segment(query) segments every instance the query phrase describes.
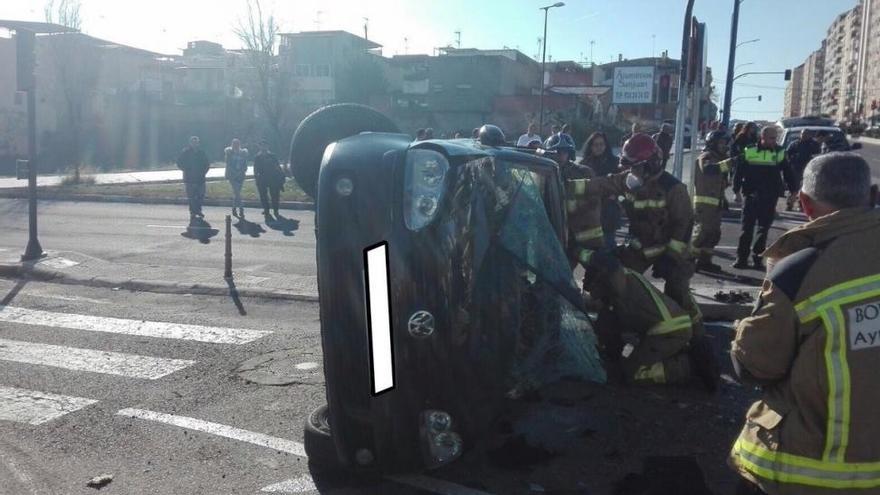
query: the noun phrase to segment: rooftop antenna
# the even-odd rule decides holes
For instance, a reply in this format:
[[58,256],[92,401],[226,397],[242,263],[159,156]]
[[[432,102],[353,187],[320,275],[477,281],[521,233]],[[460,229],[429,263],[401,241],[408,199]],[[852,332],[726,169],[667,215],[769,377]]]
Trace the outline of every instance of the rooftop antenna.
[[405,37],[404,40],[405,55],[409,54],[408,53],[408,37]]
[[456,36],[456,46],[459,50],[461,47],[461,30],[457,30],[454,32]]
[[367,17],[363,17],[364,23],[363,27],[364,29],[364,38],[367,40],[369,40],[368,35],[368,24],[369,20]]

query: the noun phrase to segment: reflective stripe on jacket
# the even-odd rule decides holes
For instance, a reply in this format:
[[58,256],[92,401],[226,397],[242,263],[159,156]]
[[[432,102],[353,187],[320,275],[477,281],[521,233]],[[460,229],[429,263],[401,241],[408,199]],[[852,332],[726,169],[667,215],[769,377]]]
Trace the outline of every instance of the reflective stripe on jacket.
[[[836,493],[843,488],[867,494],[880,494],[880,387],[876,386],[880,370],[880,257],[875,247],[880,240],[880,211],[857,209],[840,211],[814,221],[783,236],[799,238],[798,243],[784,242],[776,248],[780,257],[769,274],[753,314],[740,322],[731,352],[746,377],[763,384],[764,396],[749,409],[744,428],[731,453],[731,464],[771,495]],[[780,251],[783,245],[798,245],[797,251]]]

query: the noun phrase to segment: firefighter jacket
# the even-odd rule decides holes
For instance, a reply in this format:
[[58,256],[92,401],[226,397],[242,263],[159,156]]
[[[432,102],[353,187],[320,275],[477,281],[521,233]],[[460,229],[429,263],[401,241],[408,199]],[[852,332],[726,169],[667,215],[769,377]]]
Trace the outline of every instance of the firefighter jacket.
[[[570,261],[574,264],[580,259],[588,256],[595,250],[599,250],[604,246],[603,233],[600,216],[601,212],[601,202],[599,197],[588,197],[574,198],[570,197],[566,201],[568,224],[569,240],[568,249]],[[589,166],[570,162],[560,167],[563,177],[566,181],[578,179],[592,179],[595,175],[593,171]]]
[[880,255],[875,248],[880,241],[880,211],[862,208],[839,211],[815,220],[785,235],[770,250],[780,257],[768,276],[753,314],[740,323],[730,352],[741,377],[763,384],[763,397],[748,410],[744,429],[732,449],[730,462],[739,472],[771,495],[847,493],[880,494],[880,387],[876,386],[880,370]]
[[759,144],[744,148],[741,160],[736,169],[733,184],[734,193],[741,192],[745,195],[758,194],[768,197],[777,197],[783,189],[783,177],[789,191],[794,193],[797,189],[791,169],[786,156],[785,150],[775,145],[770,148],[766,148]]
[[705,205],[715,207],[719,207],[721,203],[727,183],[726,178],[730,168],[731,160],[712,151],[706,151],[701,154],[698,159],[698,166],[695,172],[695,190],[694,203],[695,209],[699,205]]
[[684,345],[690,340],[692,328],[690,315],[671,299],[656,288],[642,275],[632,270],[621,268],[625,271],[626,282],[622,290],[612,291],[611,304],[621,323],[623,329],[637,334],[641,337],[656,336],[675,334],[679,336],[686,335]]
[[624,196],[624,203],[630,223],[630,232],[633,237],[630,246],[640,251],[647,260],[655,260],[665,254],[674,259],[686,260],[689,256],[688,248],[693,221],[693,211],[686,186],[669,173],[663,172],[657,177],[647,181],[636,190],[629,190],[626,185],[627,172],[591,179],[567,181],[567,188],[572,198],[602,198],[610,196]]

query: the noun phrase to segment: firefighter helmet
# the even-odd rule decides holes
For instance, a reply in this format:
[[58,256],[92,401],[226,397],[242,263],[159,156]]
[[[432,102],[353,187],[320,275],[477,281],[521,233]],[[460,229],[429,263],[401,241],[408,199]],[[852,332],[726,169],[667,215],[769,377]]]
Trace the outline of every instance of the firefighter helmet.
[[649,176],[654,175],[659,172],[662,166],[662,153],[659,147],[650,135],[643,133],[637,133],[628,139],[624,144],[621,151],[620,164],[627,168],[643,167]]
[[706,138],[705,142],[704,151],[708,151],[715,150],[718,143],[723,141],[729,143],[730,139],[729,135],[725,131],[716,130],[709,133]]

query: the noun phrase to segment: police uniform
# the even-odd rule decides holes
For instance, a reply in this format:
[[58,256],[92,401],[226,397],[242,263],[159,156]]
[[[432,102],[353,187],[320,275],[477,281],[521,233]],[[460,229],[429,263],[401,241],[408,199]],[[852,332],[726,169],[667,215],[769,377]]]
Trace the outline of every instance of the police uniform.
[[[616,336],[622,332],[634,335],[637,341],[623,348],[621,367],[627,382],[638,384],[674,384],[687,382],[692,375],[687,346],[693,334],[691,316],[670,298],[659,291],[642,275],[624,267],[625,282],[621,290],[612,290],[610,296],[610,310],[600,311],[596,324],[597,333],[601,336]],[[624,337],[624,341],[633,339]]]
[[[569,239],[568,248],[568,256],[572,266],[576,265],[580,259],[586,259],[594,252],[604,248],[603,231],[601,221],[601,204],[599,199],[594,197],[582,197],[566,199],[566,206],[568,222]],[[595,175],[592,169],[586,165],[569,162],[561,167],[561,173],[566,181],[578,179],[592,179]]]
[[[746,262],[751,248],[756,265],[760,260],[760,256],[766,247],[767,237],[775,216],[777,203],[783,188],[783,176],[790,192],[794,193],[795,187],[790,167],[783,149],[775,145],[769,148],[759,145],[746,147],[735,173],[733,188],[734,193],[742,192],[745,198],[742,214],[742,232],[738,242],[737,262]],[[756,223],[758,227],[757,237],[753,237]]]
[[610,196],[625,196],[624,204],[630,224],[629,229],[631,238],[628,244],[619,248],[617,253],[623,265],[639,273],[643,273],[650,267],[654,266],[654,274],[665,280],[664,293],[689,312],[697,324],[694,329],[696,334],[702,334],[701,314],[690,294],[689,282],[694,272],[694,265],[689,250],[689,244],[693,221],[693,212],[686,186],[668,172],[663,172],[634,191],[627,188],[626,183],[627,172],[593,179],[568,181],[567,186],[572,198],[602,198]]
[[695,219],[692,243],[692,250],[698,259],[698,266],[710,266],[714,252],[714,248],[721,239],[722,201],[727,183],[726,178],[729,171],[730,160],[713,151],[705,151],[699,156],[695,173],[694,217]]
[[826,215],[785,234],[767,253],[776,262],[770,271],[753,314],[739,324],[730,354],[741,377],[763,385],[763,397],[748,410],[745,425],[731,452],[730,464],[743,476],[771,495],[852,493],[880,495],[880,353],[880,258],[875,247],[880,241],[880,211],[856,207]]

